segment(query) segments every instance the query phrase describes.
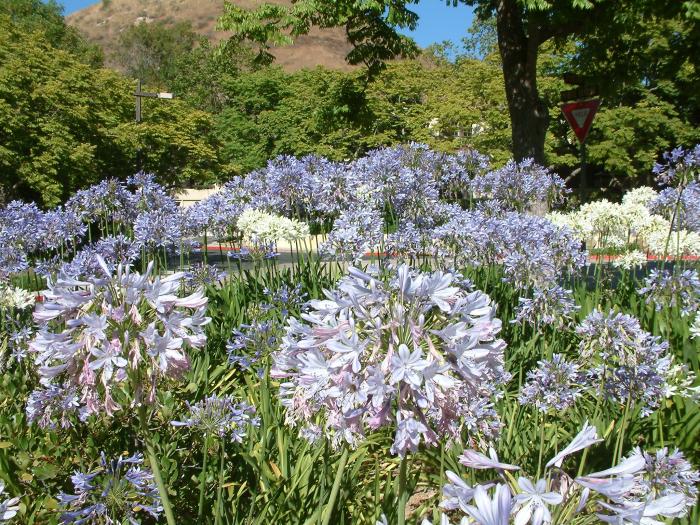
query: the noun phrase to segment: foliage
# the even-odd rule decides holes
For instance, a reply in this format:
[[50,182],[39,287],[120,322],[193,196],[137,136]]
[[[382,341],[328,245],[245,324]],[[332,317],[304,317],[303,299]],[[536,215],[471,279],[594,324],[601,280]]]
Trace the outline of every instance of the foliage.
[[21,31],[27,33],[42,33],[51,46],[70,52],[78,59],[96,67],[101,66],[103,58],[101,49],[96,45],[86,42],[77,30],[67,25],[63,17],[63,6],[54,0],[43,1],[39,0],[4,0],[0,5],[0,17],[7,15],[15,26]]
[[176,65],[181,56],[193,50],[198,39],[189,22],[181,22],[171,25],[161,21],[151,23],[142,23],[131,26],[121,33],[114,54],[114,58],[128,76],[141,79],[144,83],[161,88],[167,85],[167,80],[173,77],[176,73]]
[[[367,157],[346,164],[284,157],[245,178],[233,178],[219,193],[192,208],[180,209],[150,177],[138,175],[126,185],[109,180],[76,195],[63,209],[44,212],[22,202],[0,209],[2,273],[34,294],[9,289],[0,306],[0,479],[10,503],[18,496],[17,522],[54,524],[74,519],[70,512],[117,513],[117,519],[163,510],[169,523],[290,523],[419,523],[423,517],[439,520],[438,504],[476,516],[485,499],[474,495],[496,479],[508,485],[508,512],[527,514],[525,502],[545,493],[554,524],[590,524],[608,496],[595,480],[622,484],[614,505],[627,505],[640,499],[673,496],[676,505],[663,511],[678,515],[697,500],[697,440],[700,435],[697,341],[689,337],[700,286],[695,270],[634,273],[599,265],[581,268],[585,254],[570,232],[543,218],[509,210],[523,205],[505,171],[517,172],[524,188],[559,187],[562,180],[520,164],[491,172],[481,156],[443,155],[416,144],[371,152]],[[424,234],[424,245],[393,242],[392,257],[380,252],[361,261],[362,269],[339,281],[347,271],[341,260],[322,261],[302,237],[284,265],[273,257],[242,264],[220,261],[227,271],[189,264],[216,257],[211,247],[198,251],[191,244],[222,228],[222,248],[242,252],[238,230],[254,219],[253,234],[277,222],[286,229],[294,220],[327,222],[343,243],[354,235],[333,219],[354,208],[391,210],[379,223],[380,232],[389,225]],[[378,391],[395,397],[398,427],[382,425],[382,411],[366,422],[377,427],[352,449],[335,450],[314,425],[339,433],[363,415],[351,409],[374,404]],[[696,178],[696,152],[676,152],[658,170]],[[77,397],[110,387],[121,406],[93,404],[94,412],[82,422],[75,412],[91,398]],[[432,424],[442,417],[449,426],[432,433],[416,424],[401,426],[407,413],[426,414]],[[403,445],[417,448],[400,461],[391,457],[390,448],[399,429]],[[384,367],[385,384],[369,382],[363,362],[376,359],[371,366]],[[49,377],[64,378],[76,397],[54,396]],[[654,199],[654,192],[644,188],[625,200],[631,209]],[[177,232],[166,239],[157,224],[161,216],[173,217]],[[299,372],[298,389],[278,377],[291,363]],[[332,420],[303,404],[308,399],[334,407]],[[603,469],[620,464],[630,476],[612,481]],[[442,397],[459,384],[451,372],[460,367],[464,395]],[[16,271],[7,257],[24,250],[26,266]],[[574,514],[584,487],[594,488],[581,514]],[[304,430],[290,425],[290,412],[314,423]],[[166,369],[156,390],[137,385]],[[468,387],[480,384],[496,397],[489,403]],[[147,267],[153,274],[128,273],[116,263]],[[458,424],[451,404],[476,415]],[[73,354],[81,362],[66,370],[53,367]],[[208,300],[206,340],[191,330],[206,323],[202,309]],[[519,469],[535,477],[530,484],[505,473]],[[460,183],[474,188],[474,196],[451,193]],[[52,279],[47,291],[36,273],[24,271],[29,266]],[[28,307],[38,292],[44,296],[32,315]],[[438,366],[438,357],[453,352],[456,360]],[[132,396],[148,395],[149,404],[128,402]],[[698,510],[692,511],[681,523],[696,523]],[[437,437],[445,431],[454,434],[454,444]],[[417,444],[416,431],[436,445]],[[503,371],[496,382],[488,370],[494,366]],[[328,362],[312,359],[322,351]],[[397,258],[412,263],[396,268]]]
[[3,172],[2,184],[6,198],[23,196],[47,205],[56,205],[77,190],[109,176],[124,178],[135,171],[137,150],[144,149],[142,166],[156,171],[171,187],[213,181],[217,160],[215,144],[209,132],[212,125],[208,114],[193,110],[180,101],[166,102],[149,100],[144,103],[144,121],[141,127],[133,123],[133,82],[109,70],[92,68],[67,52],[54,48],[42,33],[26,33],[6,16],[0,18],[0,123],[6,138],[0,146],[0,166]]

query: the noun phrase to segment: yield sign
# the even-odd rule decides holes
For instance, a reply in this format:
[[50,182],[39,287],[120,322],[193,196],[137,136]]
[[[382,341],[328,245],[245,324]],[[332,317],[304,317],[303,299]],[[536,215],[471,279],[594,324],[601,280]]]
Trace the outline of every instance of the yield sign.
[[569,103],[561,106],[561,109],[566,119],[572,128],[578,139],[583,144],[590,129],[594,117],[600,105],[600,99],[592,99],[592,100]]

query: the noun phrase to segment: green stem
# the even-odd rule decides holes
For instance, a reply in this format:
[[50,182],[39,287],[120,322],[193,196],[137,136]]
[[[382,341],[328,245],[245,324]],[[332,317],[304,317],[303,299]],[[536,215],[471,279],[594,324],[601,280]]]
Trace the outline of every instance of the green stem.
[[544,441],[545,427],[546,415],[543,411],[542,416],[542,420],[540,430],[540,439],[538,461],[537,475],[536,479],[539,479],[542,469],[542,463],[544,448]]
[[139,420],[147,451],[149,461],[158,490],[166,519],[168,525],[176,525],[176,523],[165,485],[163,481],[159,466],[158,460],[151,442],[146,420],[146,407],[142,403],[139,409]]
[[321,525],[329,525],[339,490],[343,474],[348,458],[349,453],[347,447],[344,447],[344,449],[340,459],[340,463],[338,467],[330,495],[326,507],[323,520]]
[[397,525],[404,525],[405,521],[406,505],[409,495],[406,489],[407,463],[407,457],[405,456],[401,458],[399,477],[398,507]]
[[225,460],[225,448],[222,440],[220,444],[220,456],[219,477],[217,491],[217,498],[215,508],[215,525],[220,525],[221,521],[221,517],[223,509],[222,503],[223,487],[224,468]]
[[203,454],[202,467],[200,475],[200,490],[199,495],[198,516],[197,523],[202,523],[202,518],[203,516],[207,473],[208,455],[210,444],[210,437],[209,433],[206,433],[202,452]]

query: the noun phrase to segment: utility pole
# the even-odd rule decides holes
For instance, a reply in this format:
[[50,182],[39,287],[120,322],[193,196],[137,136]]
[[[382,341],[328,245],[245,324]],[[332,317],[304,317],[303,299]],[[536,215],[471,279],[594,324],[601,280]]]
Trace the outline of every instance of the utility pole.
[[[173,93],[165,92],[143,92],[141,79],[138,78],[136,92],[134,93],[135,99],[135,121],[137,124],[141,122],[142,118],[142,98],[174,99]],[[139,148],[136,153],[136,168],[137,172],[141,172],[141,149]]]

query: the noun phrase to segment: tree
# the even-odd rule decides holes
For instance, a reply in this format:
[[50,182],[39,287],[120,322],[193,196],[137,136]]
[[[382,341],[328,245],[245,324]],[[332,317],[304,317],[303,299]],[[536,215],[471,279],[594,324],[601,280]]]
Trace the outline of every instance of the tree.
[[180,101],[147,101],[142,127],[133,124],[134,82],[116,72],[88,66],[71,53],[53,47],[41,31],[27,33],[23,26],[17,27],[8,16],[0,16],[0,127],[4,135],[0,147],[0,182],[8,199],[19,198],[34,200],[45,206],[53,206],[68,198],[73,192],[107,177],[123,178],[135,173],[137,149],[146,147],[144,168],[155,172],[160,180],[170,186],[190,185],[199,181],[211,181],[219,170],[216,164],[216,143],[211,134],[212,122],[208,114],[188,108]]
[[[647,16],[651,13],[666,17],[698,12],[697,1],[658,0],[652,1],[626,0],[447,0],[448,4],[455,6],[461,3],[474,7],[480,20],[495,19],[499,53],[502,63],[506,97],[510,116],[513,152],[516,158],[532,157],[543,163],[545,159],[545,140],[549,119],[549,110],[538,89],[537,68],[539,52],[542,45],[554,39],[561,40],[574,35],[585,46],[587,35],[592,35],[598,25],[616,21],[617,32],[606,33],[607,45],[624,46],[626,35],[635,31],[634,20],[639,16]],[[377,60],[411,51],[395,32],[397,28],[415,28],[417,15],[408,8],[418,0],[346,0],[334,2],[318,2],[314,0],[298,0],[290,7],[265,5],[250,13],[229,4],[221,21],[222,26],[233,31],[237,38],[248,38],[261,44],[287,42],[291,37],[307,32],[312,25],[324,27],[344,25],[350,32],[359,19],[365,19],[382,31],[360,31],[361,37],[352,42],[357,46],[349,57],[359,64],[358,56],[371,56],[370,63],[377,70]]]
[[67,25],[63,16],[63,7],[54,0],[43,1],[39,0],[3,0],[0,4],[0,16],[6,15],[10,19],[14,26],[28,33],[37,31],[43,33],[45,39],[54,47],[71,53],[82,61],[95,67],[101,66],[103,61],[103,55],[99,46],[87,42],[76,29]]
[[193,50],[198,39],[189,22],[179,22],[171,25],[161,21],[150,23],[142,23],[131,26],[121,33],[114,54],[115,60],[124,70],[127,75],[140,79],[145,83],[159,87],[166,87],[168,82],[176,73],[176,65],[179,59]]

